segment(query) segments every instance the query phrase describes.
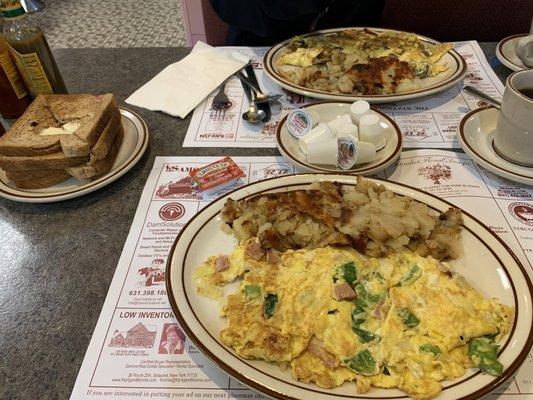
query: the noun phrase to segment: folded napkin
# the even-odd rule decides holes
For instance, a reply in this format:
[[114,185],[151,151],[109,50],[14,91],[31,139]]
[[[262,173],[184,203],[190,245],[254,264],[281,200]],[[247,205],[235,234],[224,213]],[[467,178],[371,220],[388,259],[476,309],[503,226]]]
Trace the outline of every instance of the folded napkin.
[[229,77],[244,67],[249,61],[246,57],[237,51],[226,54],[217,49],[202,42],[197,42],[190,54],[178,62],[171,64],[126,99],[127,103],[154,111],[161,111],[171,115],[183,118],[199,104],[206,97]]

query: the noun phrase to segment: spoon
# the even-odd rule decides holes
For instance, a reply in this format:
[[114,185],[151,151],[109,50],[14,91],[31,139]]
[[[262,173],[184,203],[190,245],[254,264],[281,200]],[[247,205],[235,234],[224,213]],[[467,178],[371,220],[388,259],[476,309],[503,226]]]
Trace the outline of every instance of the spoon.
[[255,103],[259,104],[277,100],[283,96],[282,94],[268,95],[261,93],[257,93]]
[[266,113],[262,110],[258,109],[257,105],[255,101],[251,101],[250,104],[248,111],[244,112],[242,116],[242,118],[250,123],[255,124],[262,124],[266,118],[267,117]]
[[241,81],[251,87],[255,92],[255,97],[256,95],[255,102],[258,104],[264,103],[277,100],[284,95],[280,94],[271,95],[263,94],[257,86],[241,72],[240,72],[235,75],[241,80]]
[[501,108],[501,104],[499,101],[488,95],[471,86],[468,85],[464,86],[464,91],[465,91],[483,100],[499,109]]
[[252,124],[260,124],[264,123],[268,121],[269,117],[265,111],[258,108],[256,101],[257,93],[253,87],[256,85],[248,85],[245,81],[241,79],[245,93],[249,101],[249,109],[242,114],[242,118],[246,121]]

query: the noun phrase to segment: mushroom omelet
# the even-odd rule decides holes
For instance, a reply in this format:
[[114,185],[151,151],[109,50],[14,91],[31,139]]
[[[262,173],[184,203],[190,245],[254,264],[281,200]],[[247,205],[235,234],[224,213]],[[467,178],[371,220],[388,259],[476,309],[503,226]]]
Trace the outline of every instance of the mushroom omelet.
[[415,88],[420,79],[436,76],[448,69],[445,63],[439,62],[445,53],[452,49],[453,45],[448,43],[435,45],[425,43],[414,34],[401,32],[385,31],[375,31],[368,29],[348,29],[332,34],[306,37],[296,36],[287,46],[287,51],[276,60],[276,66],[279,74],[293,83],[307,88],[334,93],[357,95],[376,95],[391,94],[404,90]]
[[[264,360],[290,366],[294,379],[326,388],[337,387],[346,382],[354,382],[359,393],[365,393],[371,386],[383,388],[399,388],[414,399],[431,399],[441,391],[441,381],[456,378],[464,374],[468,368],[477,367],[493,375],[501,374],[502,366],[497,360],[497,341],[508,332],[514,313],[513,308],[500,304],[496,299],[486,299],[445,263],[404,250],[378,258],[363,255],[352,248],[327,246],[322,248],[279,251],[262,249],[255,237],[237,247],[231,255],[212,256],[197,269],[194,277],[197,288],[202,294],[221,300],[221,313],[227,318],[228,326],[220,332],[221,341],[243,358]],[[241,282],[234,293],[224,296],[223,285],[240,278]]]

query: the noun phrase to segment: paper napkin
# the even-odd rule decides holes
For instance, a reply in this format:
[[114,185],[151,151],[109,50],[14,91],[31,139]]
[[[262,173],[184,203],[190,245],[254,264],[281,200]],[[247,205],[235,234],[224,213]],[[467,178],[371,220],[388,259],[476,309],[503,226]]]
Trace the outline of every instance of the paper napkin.
[[127,103],[154,111],[161,111],[174,116],[185,118],[196,106],[229,77],[244,67],[249,61],[246,57],[237,51],[227,54],[203,42],[197,42],[190,54],[181,60],[168,66],[126,99]]

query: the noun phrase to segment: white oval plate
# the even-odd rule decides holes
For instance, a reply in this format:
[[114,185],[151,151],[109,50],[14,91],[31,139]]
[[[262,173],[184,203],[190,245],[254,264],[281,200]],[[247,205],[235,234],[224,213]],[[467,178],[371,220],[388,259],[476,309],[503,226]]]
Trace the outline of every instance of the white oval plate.
[[[281,76],[277,71],[275,65],[276,60],[283,54],[286,47],[291,38],[270,48],[265,55],[263,61],[263,67],[265,72],[271,79],[282,87],[293,92],[314,98],[326,100],[338,100],[355,101],[361,99],[374,103],[381,103],[398,101],[416,98],[436,93],[444,90],[452,86],[463,79],[467,70],[467,65],[463,58],[453,49],[447,52],[438,63],[448,64],[448,70],[435,77],[426,78],[421,80],[419,88],[404,92],[382,95],[369,95],[353,96],[342,94],[338,94],[315,90],[294,84]],[[304,37],[323,35],[327,35],[347,29],[367,29],[362,27],[355,28],[338,28],[318,31],[302,35]],[[440,44],[440,42],[434,40],[420,35],[416,35],[419,39],[428,44]],[[367,28],[377,32],[401,32],[401,31],[377,28]]]
[[148,127],[142,118],[134,112],[125,108],[119,107],[121,115],[121,120],[124,130],[124,137],[112,168],[107,174],[98,179],[86,183],[82,183],[74,178],[69,179],[56,185],[47,188],[39,189],[20,189],[8,181],[4,172],[0,169],[0,196],[14,201],[32,203],[44,203],[55,202],[79,197],[99,189],[111,183],[121,177],[133,167],[140,159],[144,153],[148,145],[149,138]]
[[[222,221],[219,214],[227,198],[239,200],[261,193],[302,189],[317,181],[333,181],[355,185],[357,177],[337,174],[303,174],[273,178],[246,185],[216,200],[203,209],[184,226],[174,243],[167,261],[166,280],[169,300],[176,317],[188,336],[209,359],[224,371],[244,384],[275,399],[324,400],[337,400],[342,397],[352,399],[391,399],[408,398],[403,392],[395,389],[372,389],[364,395],[358,395],[353,384],[348,384],[329,390],[296,381],[291,376],[290,369],[283,371],[277,366],[263,361],[242,359],[219,341],[219,333],[228,323],[220,316],[217,302],[197,294],[193,281],[193,272],[208,256],[232,252],[237,240],[220,229]],[[463,211],[464,225],[462,237],[463,254],[451,264],[487,297],[496,297],[505,304],[514,306],[516,311],[512,329],[502,342],[499,359],[504,366],[503,376],[499,377],[490,376],[471,369],[461,378],[446,382],[437,400],[477,399],[487,394],[511,377],[527,356],[533,341],[532,285],[524,268],[503,241],[472,216]],[[383,185],[396,193],[416,199],[439,211],[446,211],[452,205],[432,195],[401,184],[367,178]]]
[[513,181],[529,185],[533,185],[533,168],[518,165],[508,161],[499,156],[496,152],[493,146],[493,140],[498,118],[500,111],[494,107],[483,107],[475,110],[465,115],[460,123],[458,139],[463,149],[477,164],[498,175]]
[[[386,168],[397,160],[400,155],[402,148],[402,135],[400,130],[392,119],[380,111],[372,109],[380,118],[380,123],[384,129],[384,134],[387,141],[384,147],[377,152],[378,158],[373,162],[355,166],[353,169],[345,170],[332,166],[311,164],[307,162],[306,156],[301,150],[295,137],[291,135],[286,126],[286,122],[287,116],[283,118],[278,125],[276,135],[277,146],[281,154],[300,170],[306,172],[332,172],[336,173],[370,175],[376,173]],[[349,112],[350,102],[331,102],[325,101],[302,106],[318,113],[322,121],[329,121],[342,115]]]
[[526,34],[519,34],[510,36],[503,39],[497,45],[495,53],[499,61],[504,65],[510,69],[514,71],[518,71],[523,70],[528,68],[520,59],[516,54],[516,50],[517,42],[523,37],[528,36],[527,32]]

